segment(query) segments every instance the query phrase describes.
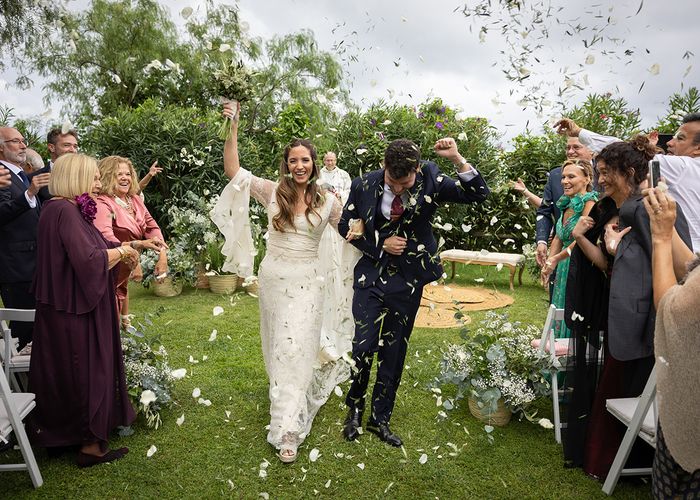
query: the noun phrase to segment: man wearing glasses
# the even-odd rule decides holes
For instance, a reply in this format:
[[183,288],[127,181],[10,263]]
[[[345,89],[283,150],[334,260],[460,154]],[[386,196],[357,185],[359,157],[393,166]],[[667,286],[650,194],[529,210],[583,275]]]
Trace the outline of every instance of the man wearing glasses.
[[[8,127],[0,127],[0,214],[0,295],[5,307],[24,309],[34,309],[35,300],[29,289],[34,275],[36,252],[36,236],[40,203],[37,197],[39,190],[48,185],[50,175],[46,173],[34,175],[30,181],[20,166],[26,161],[27,142],[17,129]],[[19,341],[19,349],[31,341],[32,327],[31,323],[18,323],[10,326]],[[3,187],[2,178],[10,181]]]

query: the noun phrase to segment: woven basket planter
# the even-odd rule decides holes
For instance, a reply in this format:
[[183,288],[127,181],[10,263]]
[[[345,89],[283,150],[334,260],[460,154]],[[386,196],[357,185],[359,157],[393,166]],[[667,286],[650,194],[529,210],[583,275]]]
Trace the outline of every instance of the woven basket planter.
[[180,295],[182,291],[183,286],[182,282],[173,282],[172,277],[166,277],[161,284],[154,281],[152,285],[154,294],[160,297],[172,297]]
[[205,274],[206,270],[203,264],[199,263],[196,267],[196,279],[194,287],[198,289],[205,289],[209,288],[209,277]]
[[230,274],[226,275],[216,275],[208,276],[209,282],[209,288],[212,293],[221,294],[230,294],[235,292],[238,285],[238,276],[234,274]]
[[510,410],[505,404],[503,398],[500,398],[497,403],[497,410],[493,413],[488,413],[487,408],[479,408],[476,399],[469,397],[468,402],[469,410],[473,416],[482,422],[490,425],[499,426],[505,426],[511,421],[512,413]]

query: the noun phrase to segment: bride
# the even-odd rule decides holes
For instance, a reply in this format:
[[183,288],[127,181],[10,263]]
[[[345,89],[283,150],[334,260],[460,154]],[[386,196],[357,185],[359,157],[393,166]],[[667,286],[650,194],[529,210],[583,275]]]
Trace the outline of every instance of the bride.
[[[278,182],[259,178],[240,167],[237,140],[240,104],[224,104],[224,115],[231,118],[231,134],[224,144],[224,169],[229,181],[212,213],[212,218],[227,239],[222,251],[227,257],[227,269],[245,277],[252,274],[253,246],[247,213],[250,194],[267,209],[269,235],[266,254],[259,268],[260,329],[264,361],[269,379],[270,423],[267,441],[279,450],[278,457],[287,464],[296,460],[298,447],[309,433],[314,416],[336,385],[349,377],[351,344],[354,327],[351,311],[352,289],[352,267],[357,259],[356,250],[349,244],[341,263],[328,261],[326,251],[318,248],[327,223],[336,228],[342,212],[342,206],[334,195],[326,195],[315,181],[318,177],[315,149],[309,141],[296,139],[285,148]],[[361,236],[363,229],[360,221],[348,239]]]

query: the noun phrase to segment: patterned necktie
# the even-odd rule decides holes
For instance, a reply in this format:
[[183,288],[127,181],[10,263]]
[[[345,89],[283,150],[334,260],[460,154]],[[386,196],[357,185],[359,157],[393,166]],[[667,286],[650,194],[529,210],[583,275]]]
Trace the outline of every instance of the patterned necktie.
[[392,202],[390,212],[390,220],[393,222],[397,221],[401,216],[403,214],[404,210],[403,204],[400,196],[395,196]]
[[28,178],[25,173],[21,170],[17,174],[19,177],[23,182],[26,188],[29,188],[30,184],[30,182]]

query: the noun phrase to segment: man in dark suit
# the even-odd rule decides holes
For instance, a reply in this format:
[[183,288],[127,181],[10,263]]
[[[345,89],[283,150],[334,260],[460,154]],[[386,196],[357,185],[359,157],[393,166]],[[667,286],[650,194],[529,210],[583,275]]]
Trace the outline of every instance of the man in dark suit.
[[[39,175],[51,172],[51,168],[57,159],[64,154],[69,153],[78,153],[78,136],[76,130],[71,129],[64,133],[61,128],[52,128],[47,135],[47,148],[50,154],[50,158],[45,167],[32,173],[30,179],[35,175]],[[43,202],[48,201],[51,197],[48,188],[44,188],[39,191],[39,199]]]
[[[10,185],[0,189],[0,293],[5,307],[25,309],[34,309],[35,301],[29,290],[34,275],[36,252],[36,233],[39,216],[39,202],[36,195],[41,188],[48,186],[49,174],[34,175],[30,182],[20,165],[26,160],[26,141],[17,129],[6,127],[0,127],[0,164],[10,172]],[[31,341],[32,325],[27,323],[16,323],[10,327],[18,339],[20,348]]]
[[460,155],[453,138],[438,140],[435,146],[436,154],[452,161],[458,172],[458,182],[442,173],[434,162],[421,162],[419,148],[412,142],[404,139],[391,142],[385,153],[383,169],[371,172],[354,180],[339,226],[340,235],[347,236],[350,219],[362,219],[365,226],[364,237],[350,242],[363,253],[354,270],[353,313],[356,325],[352,355],[354,363],[351,387],[345,400],[349,410],[343,432],[346,439],[353,440],[358,437],[374,353],[377,352],[378,366],[371,402],[371,414],[366,427],[384,441],[394,446],[401,446],[402,440],[390,431],[389,424],[402,372],[409,339],[420,302],[424,285],[439,278],[443,273],[438,254],[438,246],[432,231],[431,222],[438,207],[444,203],[482,202],[488,196],[489,190],[480,174]]

